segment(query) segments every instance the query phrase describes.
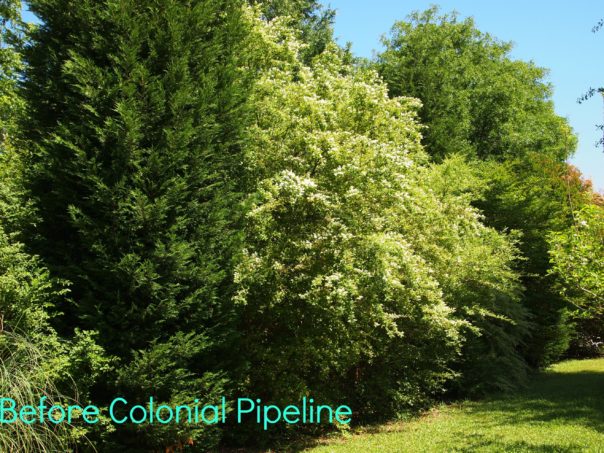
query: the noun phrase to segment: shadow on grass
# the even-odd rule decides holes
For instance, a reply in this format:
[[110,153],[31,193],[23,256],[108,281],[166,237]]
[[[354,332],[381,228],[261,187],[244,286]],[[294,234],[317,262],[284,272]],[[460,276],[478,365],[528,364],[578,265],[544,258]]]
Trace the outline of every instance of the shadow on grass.
[[[447,451],[471,452],[475,451],[558,452],[564,453],[584,451],[585,446],[581,444],[582,439],[565,439],[562,444],[546,435],[541,439],[505,438],[499,434],[502,430],[509,433],[521,429],[541,428],[547,430],[563,425],[570,425],[584,427],[604,435],[604,372],[582,370],[575,372],[545,372],[535,376],[528,388],[515,394],[501,396],[479,401],[472,401],[451,404],[461,413],[453,416],[469,417],[463,426],[448,426],[452,430],[438,434],[432,439],[433,445],[442,446]],[[362,429],[363,435],[386,435],[390,433],[401,436],[401,451],[407,451],[404,442],[406,429],[408,424],[403,422],[392,425],[376,425],[366,426]],[[325,438],[301,437],[293,442],[279,445],[270,452],[300,452],[312,447],[325,444]],[[333,445],[343,447],[347,445],[347,441],[341,437],[332,439]],[[250,452],[254,450],[229,450],[229,452]],[[434,422],[439,423],[439,416],[435,415]]]
[[496,434],[502,430],[513,431],[517,429],[537,428],[556,429],[555,426],[568,425],[583,427],[604,434],[604,372],[581,371],[564,373],[547,372],[536,376],[529,387],[523,391],[513,395],[505,396],[474,402],[466,402],[461,407],[463,413],[469,415],[473,420],[480,421],[480,425],[475,427],[477,432],[469,434],[461,430],[448,435],[450,441],[460,440],[466,446],[455,450],[464,452],[483,451],[579,452],[586,450],[581,438],[565,439],[564,446],[550,439],[528,441],[506,439]]
[[546,443],[538,445],[533,444],[523,441],[507,441],[490,439],[485,436],[477,435],[471,435],[471,446],[454,450],[459,452],[470,453],[479,450],[488,450],[500,452],[524,452],[528,451],[538,453],[574,453],[582,451],[582,446],[577,444],[567,447],[562,447],[557,444]]
[[528,389],[516,395],[467,404],[466,411],[478,417],[484,414],[484,419],[492,426],[505,424],[510,425],[525,423],[535,424],[555,421],[566,424],[581,425],[594,430],[600,433],[604,433],[604,373],[584,371],[572,373],[544,373],[537,377]]

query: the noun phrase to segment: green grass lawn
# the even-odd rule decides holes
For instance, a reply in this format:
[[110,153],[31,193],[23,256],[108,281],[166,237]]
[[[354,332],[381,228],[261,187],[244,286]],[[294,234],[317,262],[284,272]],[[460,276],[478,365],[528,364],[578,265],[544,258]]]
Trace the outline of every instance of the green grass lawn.
[[531,386],[520,393],[511,396],[478,402],[466,402],[455,405],[440,406],[424,416],[412,421],[394,423],[341,438],[326,441],[320,446],[307,450],[314,453],[343,452],[439,452],[449,451],[562,452],[604,451],[604,358],[593,360],[567,361],[556,365],[546,372],[533,379]]

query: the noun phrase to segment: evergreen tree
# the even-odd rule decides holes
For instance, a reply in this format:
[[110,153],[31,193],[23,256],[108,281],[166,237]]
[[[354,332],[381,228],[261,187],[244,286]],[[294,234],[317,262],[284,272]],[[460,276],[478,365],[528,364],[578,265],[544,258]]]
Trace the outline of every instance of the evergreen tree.
[[[28,65],[25,90],[30,113],[22,128],[28,143],[26,184],[41,219],[26,237],[30,249],[41,255],[54,274],[71,282],[71,301],[59,307],[64,314],[56,324],[62,335],[70,335],[74,327],[97,329],[101,345],[117,359],[114,370],[95,384],[92,398],[99,405],[118,395],[142,402],[152,394],[158,402],[191,403],[196,397],[207,403],[216,402],[227,380],[217,347],[230,337],[231,310],[226,302],[229,254],[234,240],[240,138],[249,74],[240,69],[246,66],[246,27],[238,0],[209,0],[186,2],[175,0],[107,0],[103,1],[33,0],[29,6],[43,23],[33,32],[26,56]],[[158,425],[134,433],[123,426],[112,441],[146,451],[184,441],[212,443],[211,433],[202,425]]]
[[21,227],[32,219],[32,211],[22,196],[21,171],[21,164],[17,150],[18,146],[17,134],[18,128],[18,120],[25,112],[25,103],[19,93],[18,87],[19,77],[23,69],[23,63],[19,51],[23,44],[24,36],[24,27],[20,14],[21,2],[12,0],[0,0],[0,213],[2,229],[8,233],[17,233]]
[[[77,331],[72,341],[62,340],[52,326],[52,315],[57,305],[64,301],[68,289],[64,283],[52,277],[39,258],[28,253],[18,238],[25,226],[36,221],[35,209],[27,199],[23,184],[23,162],[20,155],[24,144],[18,139],[19,121],[26,113],[26,106],[18,87],[23,68],[20,52],[24,42],[26,25],[21,20],[21,1],[1,0],[0,5],[0,394],[16,401],[17,405],[35,405],[43,394],[50,402],[89,396],[87,382],[98,376],[99,372],[108,363],[101,348],[94,344],[94,332]],[[0,449],[4,451],[31,451],[64,450],[86,432],[86,428],[67,425],[16,423],[7,426],[0,431]],[[73,387],[74,380],[80,384],[77,390]]]

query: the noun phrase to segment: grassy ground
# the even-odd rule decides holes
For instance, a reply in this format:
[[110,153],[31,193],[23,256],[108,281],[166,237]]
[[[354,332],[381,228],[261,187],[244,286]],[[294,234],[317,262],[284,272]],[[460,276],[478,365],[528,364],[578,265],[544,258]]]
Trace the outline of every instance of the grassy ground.
[[447,451],[470,452],[480,451],[531,452],[604,452],[604,358],[593,360],[569,361],[558,364],[534,379],[530,387],[518,395],[478,402],[467,402],[457,405],[441,406],[415,421],[394,423],[372,431],[366,431],[343,438],[335,439],[307,451],[315,453],[342,452],[443,452]]

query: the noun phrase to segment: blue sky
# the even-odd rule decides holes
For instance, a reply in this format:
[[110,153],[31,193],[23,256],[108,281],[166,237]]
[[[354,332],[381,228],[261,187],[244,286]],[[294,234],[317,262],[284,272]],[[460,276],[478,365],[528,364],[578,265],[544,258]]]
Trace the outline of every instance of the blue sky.
[[585,176],[591,178],[597,189],[604,192],[604,151],[594,145],[601,135],[594,125],[604,122],[604,106],[602,98],[598,95],[581,105],[576,102],[577,98],[591,86],[595,87],[604,86],[604,29],[595,34],[590,30],[599,19],[604,17],[604,2],[600,0],[578,0],[572,1],[546,0],[443,0],[439,2],[414,0],[328,0],[324,1],[337,11],[335,30],[339,43],[352,42],[355,55],[370,57],[381,48],[380,37],[389,31],[394,21],[403,19],[412,11],[425,9],[436,2],[445,12],[456,10],[462,17],[473,16],[478,28],[502,40],[514,42],[513,57],[524,60],[533,60],[537,65],[550,69],[549,80],[554,86],[554,100],[557,113],[568,118],[571,125],[579,137],[579,146],[571,162],[579,167]]

